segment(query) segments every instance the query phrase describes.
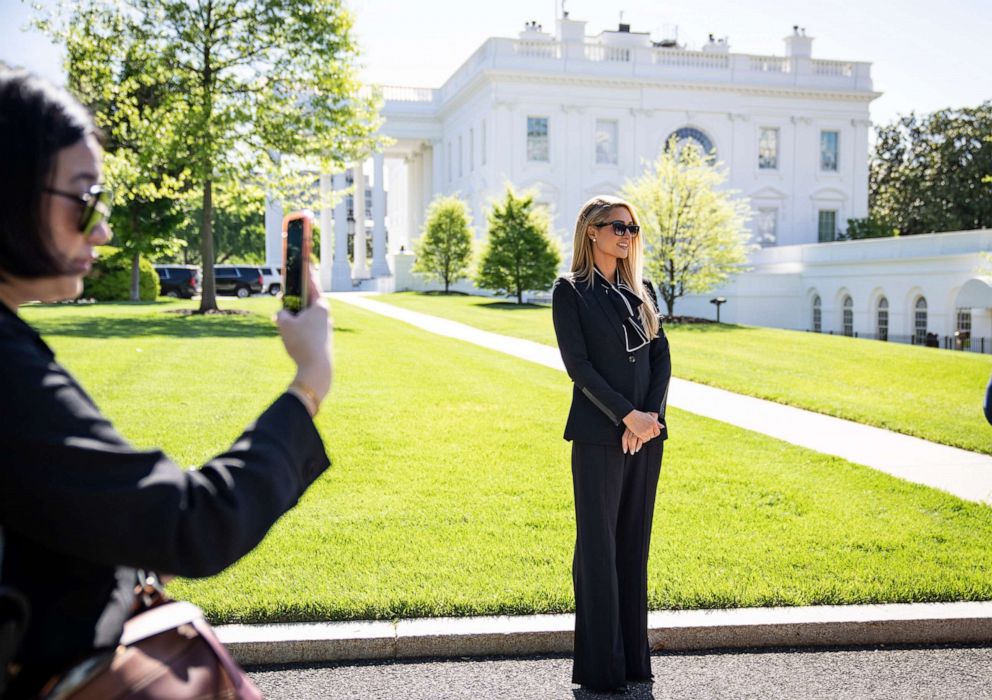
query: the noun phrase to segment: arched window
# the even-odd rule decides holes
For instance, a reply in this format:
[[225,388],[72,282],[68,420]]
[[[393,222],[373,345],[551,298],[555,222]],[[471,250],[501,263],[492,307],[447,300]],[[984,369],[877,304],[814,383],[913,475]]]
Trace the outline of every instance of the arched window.
[[887,341],[888,337],[889,311],[889,305],[886,297],[882,296],[878,301],[876,314],[877,324],[877,336],[879,340]]
[[925,344],[927,332],[927,303],[925,297],[919,297],[915,302],[914,325],[914,342],[918,344]]
[[813,331],[818,333],[822,331],[822,307],[820,295],[816,295],[813,297],[812,308],[812,323]]
[[671,139],[675,139],[676,152],[680,153],[685,146],[690,145],[694,146],[699,149],[701,154],[709,159],[715,160],[717,155],[716,150],[711,140],[705,133],[698,129],[690,127],[682,127],[671,133],[666,139],[665,146],[667,151]]
[[956,345],[958,349],[965,350],[970,349],[970,338],[972,323],[972,308],[959,307],[956,311]]
[[851,337],[854,335],[853,328],[853,300],[850,295],[846,295],[843,300],[842,305],[842,317],[843,335]]

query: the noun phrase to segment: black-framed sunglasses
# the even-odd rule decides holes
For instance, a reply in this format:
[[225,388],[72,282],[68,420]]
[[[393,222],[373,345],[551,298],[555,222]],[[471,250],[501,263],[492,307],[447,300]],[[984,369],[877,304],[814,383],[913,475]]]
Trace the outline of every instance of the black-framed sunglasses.
[[635,224],[627,224],[620,220],[615,220],[610,222],[605,222],[593,224],[596,228],[602,228],[606,226],[612,226],[614,234],[617,236],[624,236],[627,232],[632,238],[638,235],[641,228]]
[[109,219],[112,209],[113,195],[111,190],[101,185],[94,185],[84,194],[80,195],[51,188],[45,188],[45,192],[71,199],[82,205],[83,209],[78,224],[79,232],[87,237],[101,223]]

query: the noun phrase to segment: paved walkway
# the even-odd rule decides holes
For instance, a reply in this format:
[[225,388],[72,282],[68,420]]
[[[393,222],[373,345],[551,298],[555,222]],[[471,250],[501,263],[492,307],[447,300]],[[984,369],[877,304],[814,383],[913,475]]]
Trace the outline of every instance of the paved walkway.
[[[967,500],[992,503],[992,457],[938,444],[893,432],[687,381],[673,378],[669,395],[669,405],[827,454],[876,469],[906,480],[943,490]],[[341,301],[415,326],[429,332],[475,344],[562,371],[564,368],[557,348],[526,340],[485,331],[457,322],[413,311],[370,299],[358,293],[338,293],[329,295],[333,301]]]

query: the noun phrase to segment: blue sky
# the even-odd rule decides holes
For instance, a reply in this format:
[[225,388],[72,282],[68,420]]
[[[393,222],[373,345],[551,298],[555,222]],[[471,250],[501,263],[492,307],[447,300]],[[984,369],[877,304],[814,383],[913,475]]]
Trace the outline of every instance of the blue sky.
[[[587,33],[615,28],[623,11],[623,21],[632,25],[632,31],[649,31],[658,39],[664,28],[677,24],[680,41],[698,49],[709,33],[728,38],[733,52],[782,55],[782,40],[796,23],[814,37],[813,57],[871,62],[875,89],[885,94],[871,105],[875,123],[886,123],[899,114],[974,105],[992,97],[992,0],[744,0],[565,0],[571,18],[588,21]],[[471,2],[464,0],[347,0],[356,17],[356,33],[363,50],[364,78],[375,83],[437,87],[489,36],[516,36],[526,21],[535,20],[552,30],[562,0],[499,0],[495,2]],[[60,52],[35,33],[21,31],[31,16],[30,3],[19,0],[0,0],[0,60],[27,67],[59,81]]]

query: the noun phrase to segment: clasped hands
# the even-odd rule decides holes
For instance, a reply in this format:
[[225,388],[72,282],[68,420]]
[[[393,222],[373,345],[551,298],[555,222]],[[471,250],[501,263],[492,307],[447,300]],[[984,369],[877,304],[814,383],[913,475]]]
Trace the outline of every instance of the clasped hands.
[[659,435],[664,426],[658,419],[658,413],[633,410],[622,419],[626,427],[621,440],[621,446],[624,454],[633,454],[639,451],[644,444]]

